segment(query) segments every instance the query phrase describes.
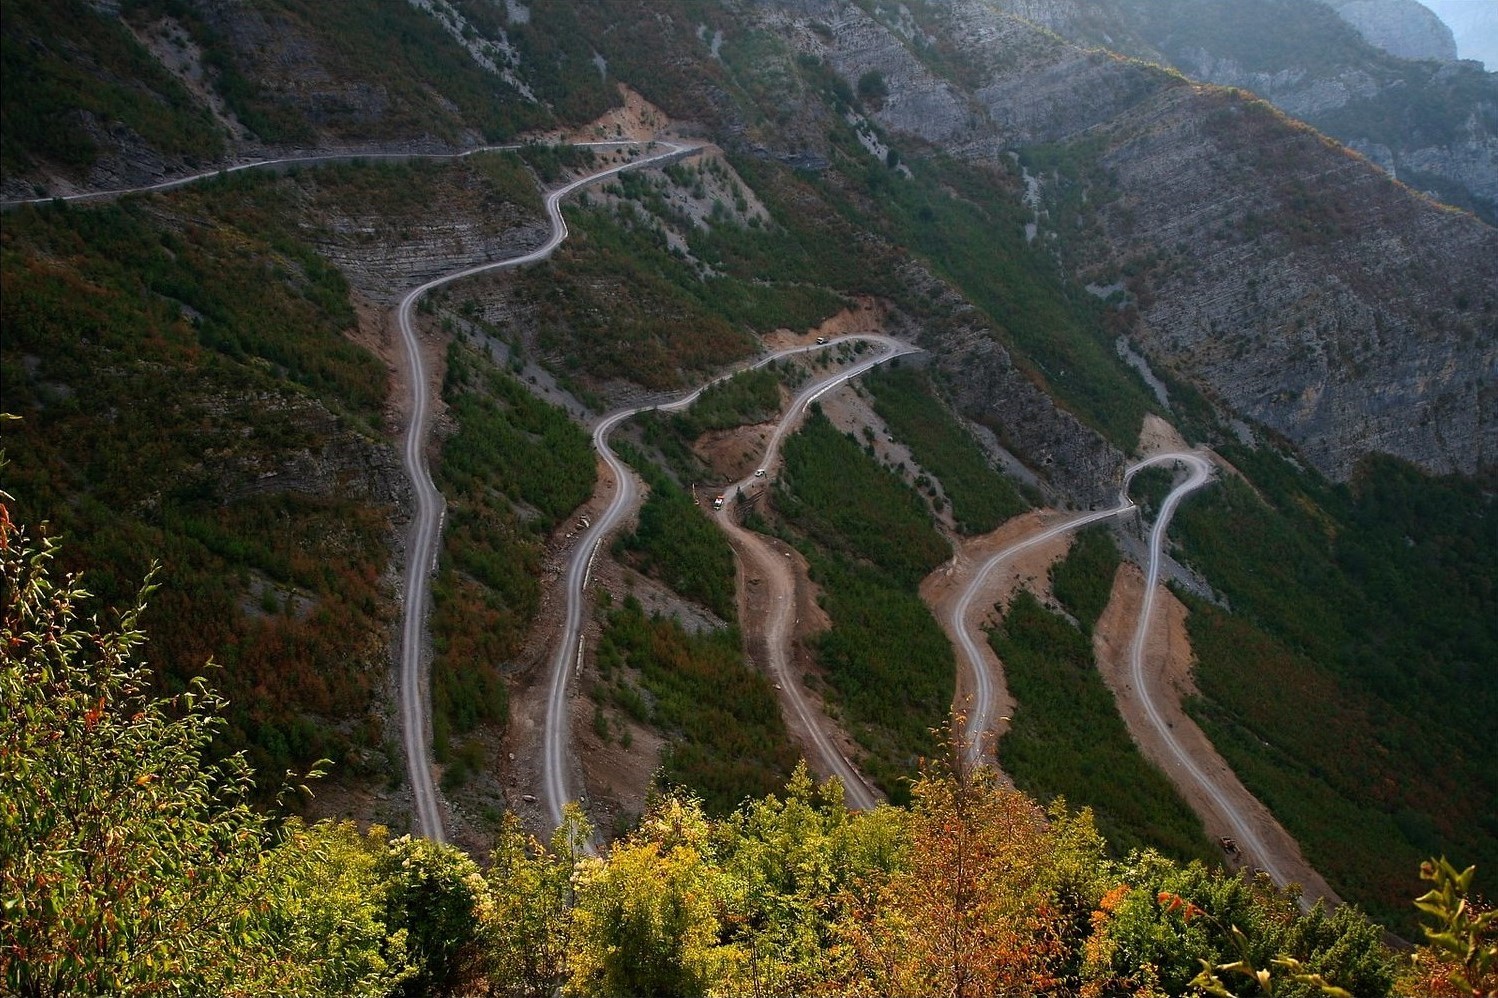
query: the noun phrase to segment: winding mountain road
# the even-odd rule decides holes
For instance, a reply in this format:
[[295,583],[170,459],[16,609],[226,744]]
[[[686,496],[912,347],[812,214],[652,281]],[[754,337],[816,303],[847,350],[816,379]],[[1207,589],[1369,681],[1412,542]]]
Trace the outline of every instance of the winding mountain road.
[[994,684],[979,642],[984,640],[976,620],[972,620],[972,606],[989,576],[998,566],[1023,551],[1065,533],[1129,512],[1136,507],[1127,497],[1128,485],[1136,473],[1153,465],[1180,463],[1188,467],[1189,475],[1171,489],[1163,501],[1150,533],[1148,562],[1142,600],[1129,650],[1129,679],[1144,710],[1146,720],[1184,779],[1191,781],[1212,804],[1232,831],[1241,851],[1281,885],[1293,880],[1276,860],[1277,852],[1269,847],[1229,791],[1208,773],[1182,744],[1159,709],[1149,673],[1145,669],[1146,647],[1152,625],[1165,538],[1172,515],[1183,499],[1209,482],[1212,462],[1197,452],[1170,452],[1152,456],[1127,468],[1118,506],[1069,518],[993,554],[976,572],[952,610],[946,629],[957,637],[963,663],[972,678],[974,695],[964,734],[968,762],[977,763],[982,759],[985,737],[994,726]]
[[960,653],[973,684],[973,698],[962,734],[967,762],[972,766],[982,762],[987,735],[994,726],[995,685],[980,644],[987,641],[976,621],[971,620],[973,604],[990,576],[999,566],[1022,552],[1085,526],[1126,513],[1136,507],[1127,498],[1127,481],[1117,507],[1074,516],[998,551],[985,560],[952,608],[946,630],[957,638]]
[[[429,577],[435,569],[444,503],[433,483],[424,453],[431,421],[425,368],[412,315],[420,296],[440,286],[479,274],[546,260],[568,234],[559,201],[580,188],[619,173],[687,155],[698,148],[657,140],[663,151],[578,178],[547,194],[544,204],[552,233],[539,248],[516,257],[466,268],[426,282],[406,293],[395,312],[408,366],[413,408],[403,441],[404,464],[418,501],[408,540],[400,662],[400,712],[418,833],[437,841],[445,839],[442,812],[427,756],[427,688],[422,661]],[[1211,464],[1197,452],[1172,452],[1153,456],[1128,468],[1118,506],[1072,517],[991,555],[977,571],[952,611],[949,624],[974,683],[974,702],[964,733],[970,762],[981,758],[983,735],[993,727],[993,684],[969,619],[974,601],[988,576],[1008,558],[1059,535],[1130,511],[1126,488],[1135,472],[1158,463],[1186,463],[1190,475],[1167,494],[1151,532],[1145,590],[1128,658],[1130,675],[1152,727],[1184,774],[1208,796],[1234,832],[1240,847],[1280,884],[1290,880],[1250,821],[1177,739],[1157,707],[1144,664],[1166,529],[1178,503],[1209,480]],[[569,667],[581,663],[585,586],[601,543],[638,501],[638,483],[608,446],[608,435],[623,421],[646,409],[676,410],[689,406],[707,388],[739,372],[734,371],[668,403],[619,411],[600,421],[594,432],[594,445],[619,483],[610,505],[582,537],[567,568],[567,619],[552,667],[544,737],[545,797],[553,822],[560,824],[563,804],[572,798],[566,753],[569,736],[566,707]],[[765,631],[770,668],[823,770],[841,777],[850,806],[869,808],[877,802],[871,790],[831,741],[791,673],[788,655],[793,595],[782,589]],[[459,159],[480,153],[517,150],[520,145],[497,145],[450,153],[367,151],[259,160],[132,188],[0,202],[0,210],[54,201],[81,202],[168,191],[235,172],[368,160]],[[884,346],[884,351],[803,389],[778,423],[760,465],[772,465],[782,441],[807,406],[826,393],[873,367],[915,349],[887,336],[855,335],[767,354],[750,366],[759,367],[787,356],[860,340]],[[764,540],[738,525],[729,507],[716,516],[723,529],[749,546]],[[600,141],[572,145],[621,148],[646,144],[632,141]],[[752,476],[729,489],[734,495],[754,482]]]
[[[477,154],[521,150],[528,144],[513,143],[509,144],[480,146],[458,152],[444,153],[381,150],[353,151],[295,156],[249,161],[135,187],[0,201],[0,209],[10,209],[25,205],[39,205],[59,201],[71,203],[106,200],[136,194],[167,192],[197,183],[240,172],[368,161],[405,162],[415,160],[444,160],[463,159]],[[635,140],[613,140],[573,143],[564,143],[569,146],[619,148],[646,144]]]
[[[403,463],[418,502],[408,537],[399,664],[400,710],[408,776],[412,784],[417,833],[437,841],[445,840],[444,822],[428,759],[428,687],[423,662],[429,579],[435,568],[445,502],[432,481],[424,450],[429,436],[430,412],[426,372],[412,315],[417,301],[427,292],[457,280],[492,271],[523,266],[546,259],[569,234],[559,202],[577,189],[619,173],[688,155],[701,147],[664,141],[607,140],[565,144],[601,148],[662,147],[662,151],[580,177],[547,194],[543,205],[552,231],[541,247],[518,256],[473,266],[433,279],[407,292],[396,309],[397,325],[403,342],[412,411],[403,440]],[[165,192],[237,172],[371,160],[461,159],[481,153],[519,150],[523,144],[482,146],[452,154],[375,150],[296,156],[252,161],[136,187],[0,202],[0,210],[30,204],[106,200],[129,195]]]
[[[720,527],[760,564],[771,612],[764,628],[767,664],[795,729],[805,738],[813,766],[819,772],[837,776],[843,784],[846,802],[850,807],[868,810],[876,806],[879,798],[829,736],[821,713],[807,701],[802,683],[791,668],[790,649],[795,612],[795,580],[783,557],[778,557],[762,536],[739,525],[734,504],[726,503],[714,516]],[[863,360],[848,369],[809,385],[795,398],[775,428],[759,462],[759,468],[772,469],[784,439],[814,401],[870,369],[915,349],[888,337],[868,335],[835,338],[829,345],[853,340],[880,344],[885,351]],[[725,495],[736,496],[760,479],[752,475],[725,490]]]
[[[765,462],[770,461],[797,418],[812,401],[841,384],[883,362],[915,349],[889,337],[874,335],[853,335],[836,338],[824,344],[788,348],[761,356],[754,363],[722,375],[669,402],[639,406],[612,412],[597,424],[593,433],[593,445],[618,483],[607,507],[581,535],[565,571],[565,617],[551,666],[543,733],[543,798],[552,823],[560,825],[564,805],[575,798],[568,748],[571,742],[568,703],[571,675],[582,666],[585,648],[586,586],[601,544],[635,508],[639,501],[639,481],[609,446],[609,435],[622,423],[644,411],[677,411],[687,408],[709,388],[744,371],[756,369],[786,357],[859,341],[880,345],[884,350],[804,389],[781,418],[767,448]],[[857,806],[873,807],[875,798],[816,723],[809,724],[829,770],[843,777],[851,801],[856,793]],[[780,640],[771,644],[781,649],[782,664],[777,675],[789,673],[783,662],[789,632],[782,619]],[[798,701],[807,721],[815,721],[804,702]],[[719,524],[725,523],[726,509],[719,513]],[[783,693],[794,684],[782,680]],[[752,475],[730,492],[753,481]]]
[[1232,794],[1207,772],[1179,741],[1174,730],[1160,713],[1148,674],[1144,669],[1145,648],[1155,604],[1165,534],[1174,511],[1186,495],[1204,486],[1210,478],[1211,463],[1199,453],[1181,452],[1157,456],[1130,469],[1129,475],[1148,465],[1176,461],[1187,464],[1189,476],[1172,489],[1163,501],[1150,534],[1148,563],[1140,612],[1129,653],[1129,675],[1151,726],[1185,776],[1197,785],[1211,800],[1222,818],[1232,829],[1239,849],[1276,882],[1284,886],[1294,879],[1278,862],[1276,850],[1269,848],[1254,824],[1236,804]]
[[407,551],[399,665],[400,711],[408,776],[412,787],[418,834],[437,841],[445,840],[444,823],[428,757],[428,682],[423,660],[429,581],[436,565],[444,502],[432,481],[425,452],[430,429],[430,407],[426,371],[413,318],[415,304],[427,292],[457,280],[488,272],[517,267],[547,259],[569,232],[560,209],[560,200],[582,187],[630,169],[655,164],[693,152],[695,148],[658,141],[666,150],[584,176],[546,194],[545,207],[552,233],[540,247],[520,256],[470,267],[433,279],[407,292],[396,309],[397,324],[403,343],[412,398],[411,412],[403,444],[403,463],[416,495],[417,505],[410,529]]

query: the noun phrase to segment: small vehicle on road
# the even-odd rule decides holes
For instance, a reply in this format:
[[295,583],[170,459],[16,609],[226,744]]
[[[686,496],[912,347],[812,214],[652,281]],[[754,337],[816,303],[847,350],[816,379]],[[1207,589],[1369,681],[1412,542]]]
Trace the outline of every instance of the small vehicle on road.
[[766,477],[766,469],[761,468],[754,471],[754,477],[761,478]]
[[722,494],[720,494],[713,500],[713,510],[721,510],[725,502],[726,497]]

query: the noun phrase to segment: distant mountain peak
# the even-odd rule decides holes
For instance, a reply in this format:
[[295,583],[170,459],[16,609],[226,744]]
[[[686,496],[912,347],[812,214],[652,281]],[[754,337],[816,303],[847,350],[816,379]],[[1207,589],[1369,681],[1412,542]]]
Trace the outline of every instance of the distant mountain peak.
[[1322,0],[1332,7],[1370,44],[1401,58],[1446,61],[1455,61],[1458,56],[1457,44],[1451,28],[1429,8],[1414,0]]

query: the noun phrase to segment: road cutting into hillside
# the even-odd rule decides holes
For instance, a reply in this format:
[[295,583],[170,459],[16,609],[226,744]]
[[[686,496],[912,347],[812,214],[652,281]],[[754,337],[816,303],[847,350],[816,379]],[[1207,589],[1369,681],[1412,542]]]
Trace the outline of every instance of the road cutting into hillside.
[[[247,161],[142,186],[0,201],[0,209],[8,210],[25,205],[40,205],[55,202],[80,203],[109,200],[135,194],[164,193],[195,184],[243,172],[290,170],[294,168],[357,163],[366,161],[397,163],[425,160],[435,161],[461,159],[484,153],[512,152],[527,148],[524,143],[480,146],[453,153],[432,153],[375,149],[338,152]],[[570,146],[600,148],[619,148],[648,145],[649,140],[618,140],[557,143]],[[584,178],[583,183],[591,182],[594,178]]]
[[[593,431],[594,446],[617,485],[607,507],[585,531],[572,551],[565,573],[565,617],[551,663],[543,729],[542,796],[552,824],[561,824],[564,805],[578,798],[572,788],[578,785],[571,758],[570,715],[571,678],[581,669],[585,655],[586,587],[601,545],[640,504],[640,481],[608,445],[613,430],[637,414],[648,411],[678,411],[688,407],[709,388],[736,375],[797,354],[830,349],[853,342],[866,342],[882,348],[881,352],[803,390],[776,427],[765,452],[771,458],[804,409],[819,396],[880,363],[915,349],[889,337],[869,334],[836,338],[825,344],[806,345],[776,350],[672,400],[615,411],[598,422]],[[859,806],[872,807],[876,799],[844,758],[843,767],[827,770],[843,777],[850,796],[858,794]],[[783,649],[788,645],[789,626],[785,626],[779,646]],[[785,602],[788,611],[795,594],[793,587]],[[810,730],[827,738],[815,722]],[[782,694],[793,685],[781,680]],[[754,480],[752,476],[738,485],[739,489]],[[832,748],[832,754],[841,760],[843,754]],[[816,721],[803,702],[809,720]]]
[[411,408],[403,444],[403,462],[416,498],[416,508],[408,536],[399,663],[399,703],[407,771],[413,793],[417,833],[440,842],[446,839],[442,808],[432,776],[428,732],[430,680],[425,662],[426,630],[430,577],[435,572],[445,502],[432,481],[426,454],[431,422],[426,370],[413,317],[416,301],[433,289],[467,277],[521,266],[547,259],[569,234],[559,206],[562,198],[582,187],[627,170],[660,163],[690,153],[694,148],[661,141],[666,150],[578,178],[546,195],[545,208],[552,233],[539,248],[516,257],[466,268],[422,284],[405,294],[396,310],[397,327],[403,342]]
[[[796,396],[774,429],[758,465],[767,477],[752,475],[729,487],[723,494],[729,499],[715,514],[716,523],[728,534],[746,576],[753,571],[764,587],[760,597],[768,611],[756,643],[761,647],[766,671],[773,677],[788,725],[800,742],[813,769],[824,775],[837,776],[843,784],[846,802],[851,808],[870,809],[878,804],[878,793],[863,779],[829,730],[824,711],[812,702],[800,676],[792,666],[791,650],[797,611],[796,575],[787,557],[791,552],[779,550],[771,540],[740,525],[737,518],[737,499],[757,483],[763,486],[776,465],[780,446],[790,431],[799,426],[806,409],[817,399],[863,373],[913,349],[886,337],[848,336],[833,341],[863,340],[882,344],[886,351],[839,373],[811,384]],[[745,627],[754,626],[746,618]]]
[[[407,772],[412,788],[416,832],[437,841],[445,840],[445,828],[428,757],[429,678],[424,662],[429,581],[435,570],[445,503],[433,484],[425,452],[430,434],[431,406],[426,367],[413,317],[416,302],[428,291],[467,277],[546,260],[569,234],[559,202],[575,190],[626,171],[673,160],[698,152],[700,145],[680,145],[664,140],[567,142],[571,146],[612,148],[659,147],[663,150],[580,177],[547,194],[543,202],[551,232],[542,246],[515,257],[465,268],[427,282],[407,292],[394,312],[403,347],[404,372],[410,407],[402,449],[404,469],[410,479],[417,506],[408,534],[398,666],[399,708]],[[0,203],[6,209],[54,201],[81,202],[112,199],[134,194],[162,193],[238,172],[283,169],[370,160],[393,161],[462,159],[480,153],[520,150],[523,146],[516,144],[478,147],[450,154],[371,150],[257,160],[141,186]]]
[[[998,568],[1017,557],[1087,525],[1129,513],[1136,508],[1126,495],[1133,475],[1152,465],[1181,463],[1188,467],[1188,476],[1172,488],[1163,502],[1150,534],[1148,563],[1128,651],[1121,707],[1137,741],[1159,749],[1148,753],[1212,829],[1223,829],[1235,841],[1244,863],[1262,869],[1279,884],[1301,883],[1308,897],[1336,897],[1303,858],[1293,840],[1220,760],[1195,725],[1176,727],[1185,716],[1170,696],[1159,689],[1151,651],[1164,541],[1171,517],[1182,500],[1209,482],[1213,462],[1195,451],[1170,451],[1149,457],[1127,468],[1118,503],[1107,509],[1076,515],[1025,533],[973,568],[958,558],[945,567],[946,573],[971,573],[941,623],[955,643],[964,675],[959,684],[971,691],[963,733],[966,757],[970,763],[993,762],[993,738],[1007,728],[1007,719],[998,713],[1015,709],[1003,686],[1001,666],[988,647],[982,624],[992,599],[992,578]],[[1110,631],[1127,624],[1117,619]]]
[[1206,798],[1219,823],[1226,824],[1246,862],[1264,870],[1277,884],[1301,883],[1306,889],[1306,901],[1321,895],[1337,900],[1323,880],[1303,860],[1295,843],[1227,767],[1211,770],[1200,756],[1189,749],[1167,718],[1152,672],[1146,669],[1146,651],[1159,590],[1159,581],[1165,534],[1175,509],[1189,493],[1204,486],[1210,478],[1212,463],[1200,453],[1182,452],[1161,455],[1135,466],[1131,472],[1148,465],[1173,460],[1185,463],[1190,470],[1187,479],[1173,488],[1163,502],[1149,537],[1149,556],[1141,604],[1129,651],[1128,666],[1129,683],[1152,733],[1168,756],[1164,770],[1174,783],[1191,788],[1187,798],[1196,801]]

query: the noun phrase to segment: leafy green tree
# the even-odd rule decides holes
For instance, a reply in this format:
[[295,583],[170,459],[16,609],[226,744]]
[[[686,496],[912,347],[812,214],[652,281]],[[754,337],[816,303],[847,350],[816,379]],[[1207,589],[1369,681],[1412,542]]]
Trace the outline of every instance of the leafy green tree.
[[696,801],[669,796],[655,803],[636,834],[614,846],[605,860],[585,861],[580,869],[569,993],[584,995],[705,995],[743,955],[736,947],[719,943],[728,886],[710,851],[710,825]]
[[907,849],[908,811],[886,807],[858,814],[847,811],[841,782],[833,778],[819,786],[814,784],[804,762],[797,766],[781,800],[773,795],[750,801],[717,828],[724,871],[734,886],[733,937],[746,952],[727,988],[730,993],[761,995],[801,995],[838,976],[837,924],[845,917],[858,884],[879,880],[897,868]]
[[1498,996],[1498,918],[1494,908],[1469,896],[1476,868],[1470,866],[1460,872],[1444,857],[1422,863],[1420,878],[1433,884],[1432,889],[1415,901],[1415,906],[1429,919],[1423,927],[1428,943],[1418,949],[1411,970],[1410,990],[1441,996]]
[[387,931],[382,912],[384,830],[360,838],[350,825],[288,823],[275,839],[271,818],[250,806],[251,774],[241,755],[216,763],[205,761],[225,702],[199,681],[178,697],[156,698],[135,653],[145,639],[137,625],[150,587],[112,624],[80,617],[80,605],[90,597],[72,578],[56,582],[49,573],[57,542],[44,538],[37,547],[11,519],[8,505],[0,501],[0,561],[3,597],[0,625],[0,990],[16,995],[385,995],[410,974],[403,928]]
[[860,99],[871,104],[876,108],[880,106],[889,93],[888,85],[883,76],[878,70],[869,70],[860,76],[857,86],[857,91]]
[[483,938],[488,994],[500,998],[545,998],[555,993],[568,979],[574,893],[571,879],[591,832],[577,804],[568,804],[549,852],[523,830],[514,814],[506,815],[485,876],[488,891]]
[[267,832],[266,819],[249,806],[250,776],[241,756],[205,763],[204,751],[222,723],[215,715],[225,704],[200,681],[179,696],[159,700],[149,693],[145,671],[133,658],[144,637],[137,624],[151,585],[113,624],[78,617],[88,593],[71,578],[56,582],[48,572],[58,544],[45,536],[36,548],[0,503],[0,562],[3,566],[3,610],[0,619],[0,874],[0,964],[6,989],[23,995],[126,994],[186,991],[212,975],[230,940],[254,941],[261,898],[242,885],[256,876]]
[[1208,991],[1224,984],[1216,975],[1270,973],[1274,995],[1302,997],[1322,994],[1322,982],[1360,996],[1388,995],[1395,979],[1392,959],[1381,943],[1379,929],[1351,905],[1329,911],[1319,904],[1303,915],[1295,893],[1278,890],[1264,878],[1251,880],[1208,869],[1197,861],[1183,867],[1149,851],[1132,856],[1105,924],[1100,924],[1093,955],[1105,954],[1118,978],[1153,984],[1166,994],[1185,994],[1194,984]]
[[387,829],[377,825],[362,834],[352,822],[323,821],[309,826],[293,818],[284,827],[281,840],[268,855],[258,881],[274,901],[265,935],[276,955],[274,978],[252,982],[238,981],[242,993],[268,992],[314,996],[378,998],[389,994],[419,971],[409,960],[406,928],[391,930],[386,925],[386,898],[392,882],[381,873],[389,848]]
[[482,965],[480,910],[487,888],[477,865],[470,857],[455,848],[427,840],[405,836],[391,842],[379,865],[379,873],[386,882],[386,925],[406,933],[406,945],[417,965],[417,971],[403,982],[397,993],[411,997],[464,993],[478,980]]

